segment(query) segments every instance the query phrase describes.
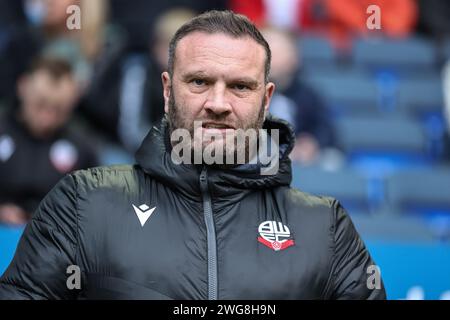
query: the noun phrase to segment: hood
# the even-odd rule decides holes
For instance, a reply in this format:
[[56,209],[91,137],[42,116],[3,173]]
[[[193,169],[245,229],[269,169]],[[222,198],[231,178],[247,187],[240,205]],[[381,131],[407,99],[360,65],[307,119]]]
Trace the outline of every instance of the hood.
[[237,201],[248,193],[258,189],[268,189],[280,186],[289,186],[292,178],[289,154],[294,146],[295,138],[293,129],[288,123],[269,114],[263,124],[263,128],[268,130],[269,134],[271,129],[279,129],[279,167],[275,174],[269,175],[261,174],[262,164],[245,164],[225,169],[212,166],[188,164],[175,164],[172,160],[167,117],[163,118],[159,125],[153,127],[143,141],[136,154],[136,162],[143,170],[147,174],[161,183],[175,190],[181,194],[195,201],[202,201],[199,179],[200,173],[203,167],[207,167],[209,189],[212,199],[218,201]]

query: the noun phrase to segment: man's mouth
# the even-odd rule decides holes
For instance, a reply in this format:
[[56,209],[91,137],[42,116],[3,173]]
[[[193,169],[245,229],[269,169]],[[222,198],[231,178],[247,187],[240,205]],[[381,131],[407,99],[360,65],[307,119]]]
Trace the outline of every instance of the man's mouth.
[[229,129],[233,129],[235,128],[231,126],[226,124],[216,123],[208,122],[204,122],[206,123],[202,123],[202,128],[207,129],[215,129],[224,130]]

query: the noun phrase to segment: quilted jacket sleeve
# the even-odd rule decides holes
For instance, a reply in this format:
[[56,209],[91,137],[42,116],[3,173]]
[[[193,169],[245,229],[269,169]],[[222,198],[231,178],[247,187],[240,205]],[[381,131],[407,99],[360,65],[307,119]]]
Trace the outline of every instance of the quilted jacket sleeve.
[[334,201],[333,206],[334,213],[333,234],[334,251],[332,267],[332,276],[331,299],[354,299],[361,300],[386,299],[386,294],[379,270],[370,255],[364,243],[357,232],[350,218],[345,210],[338,201]]

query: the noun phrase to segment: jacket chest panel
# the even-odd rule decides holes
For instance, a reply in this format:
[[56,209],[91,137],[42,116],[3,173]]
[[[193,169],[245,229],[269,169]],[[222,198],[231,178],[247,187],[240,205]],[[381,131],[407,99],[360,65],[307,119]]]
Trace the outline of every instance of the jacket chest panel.
[[[171,298],[186,299],[204,299],[206,295],[207,269],[205,230],[198,213],[188,209],[190,204],[179,202],[161,201],[150,199],[143,203],[132,201],[117,200],[113,197],[103,208],[102,212],[92,213],[80,221],[81,238],[83,243],[87,243],[81,248],[84,271],[89,275],[99,275],[107,277],[112,277],[154,290]],[[111,283],[111,288],[115,290],[120,287]]]
[[[217,235],[218,247],[219,298],[224,299],[319,299],[328,280],[323,276],[328,274],[324,268],[329,265],[328,249],[325,243],[313,243],[306,241],[299,234],[300,230],[291,227],[289,238],[285,233],[277,238],[276,234],[264,235],[269,241],[265,241],[259,231],[261,222],[235,228],[231,231],[225,230],[219,231]],[[279,241],[281,245],[272,245],[270,241]]]

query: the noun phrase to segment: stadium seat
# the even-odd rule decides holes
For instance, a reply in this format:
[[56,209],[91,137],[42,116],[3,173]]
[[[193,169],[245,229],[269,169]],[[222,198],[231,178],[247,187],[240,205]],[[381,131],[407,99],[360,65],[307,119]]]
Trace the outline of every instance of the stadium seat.
[[345,117],[336,120],[336,125],[341,146],[348,154],[365,152],[370,153],[394,153],[410,155],[425,155],[426,145],[426,136],[424,130],[418,122],[405,117],[381,117],[377,118],[369,117]]
[[418,116],[430,113],[440,112],[443,108],[443,90],[441,78],[438,76],[429,78],[405,79],[398,84],[398,111]]
[[450,214],[450,167],[438,167],[425,169],[400,171],[394,174],[387,179],[386,183],[387,201],[391,207],[399,210],[413,213]]
[[299,39],[298,44],[299,52],[301,59],[303,65],[327,65],[334,64],[337,59],[337,54],[335,50],[329,41],[325,38],[317,36],[311,35],[304,35]]
[[345,169],[337,171],[326,171],[320,168],[314,167],[306,167],[298,165],[293,165],[293,177],[292,186],[302,191],[316,195],[322,195],[334,197],[340,201],[347,210],[351,211],[355,210],[368,212],[370,206],[367,191],[367,184],[365,179],[352,169]]
[[363,214],[353,213],[352,216],[353,223],[360,234],[363,238],[372,239],[382,239],[385,241],[399,241],[420,242],[418,241],[428,242],[435,241],[437,236],[430,227],[430,226],[418,217],[405,215],[404,213],[391,211],[384,212],[375,212],[371,214]]
[[354,60],[357,65],[363,66],[372,70],[387,69],[403,73],[419,73],[424,70],[434,69],[437,57],[435,47],[427,40],[414,37],[402,40],[396,39],[379,38],[366,40],[359,39],[354,42],[353,51]]
[[321,94],[329,108],[336,116],[355,115],[373,115],[379,113],[378,102],[378,90],[376,82],[367,74],[356,69],[349,69],[345,70],[336,70],[336,72],[311,74],[306,75],[305,79],[317,92]]

